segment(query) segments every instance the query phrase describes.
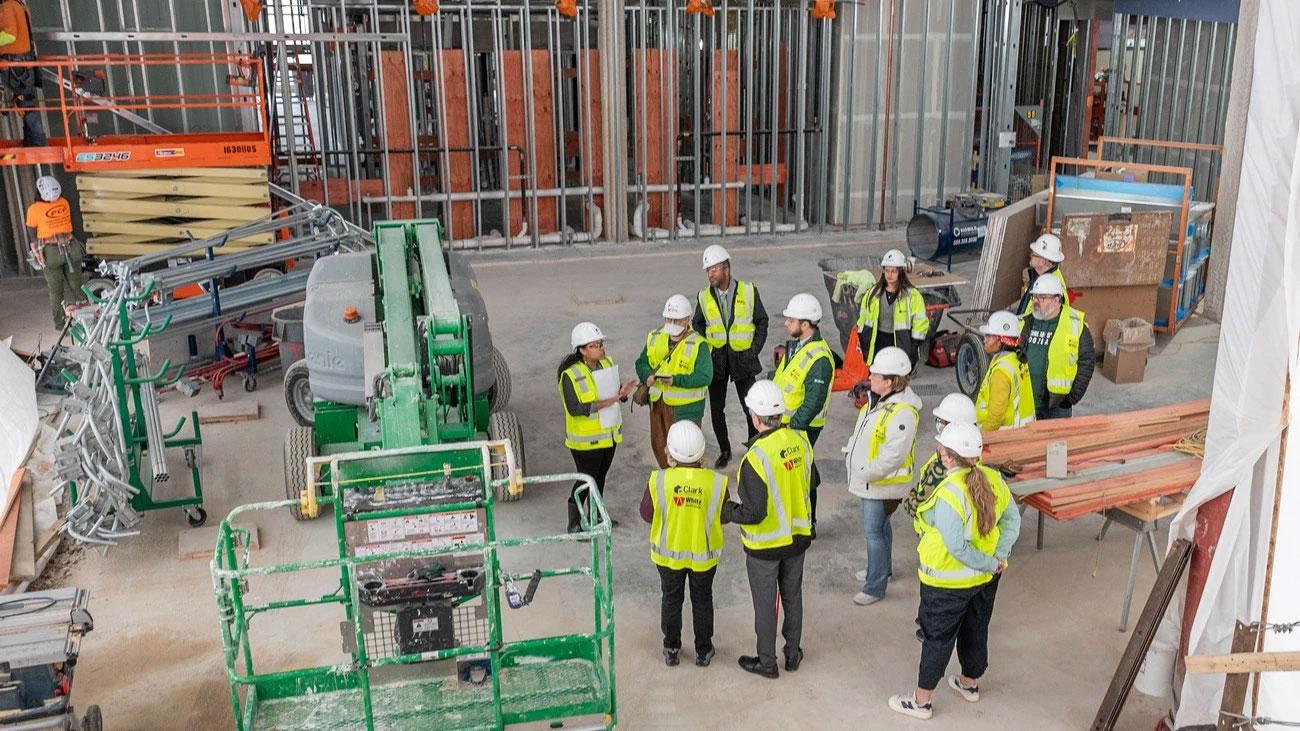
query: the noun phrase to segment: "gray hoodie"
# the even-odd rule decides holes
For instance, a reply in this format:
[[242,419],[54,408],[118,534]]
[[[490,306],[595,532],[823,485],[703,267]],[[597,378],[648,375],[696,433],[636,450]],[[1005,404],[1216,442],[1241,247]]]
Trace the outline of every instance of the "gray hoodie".
[[[881,485],[877,483],[900,469],[908,455],[913,450],[917,432],[917,413],[922,407],[922,400],[909,387],[878,401],[874,406],[864,406],[860,411],[850,440],[844,449],[849,492],[861,498],[886,500],[904,498],[911,488],[911,482]],[[875,460],[869,458],[872,436],[879,421],[885,413],[887,405],[899,402],[913,406],[917,411],[906,409],[896,410]],[[912,464],[913,472],[919,469],[920,464]]]

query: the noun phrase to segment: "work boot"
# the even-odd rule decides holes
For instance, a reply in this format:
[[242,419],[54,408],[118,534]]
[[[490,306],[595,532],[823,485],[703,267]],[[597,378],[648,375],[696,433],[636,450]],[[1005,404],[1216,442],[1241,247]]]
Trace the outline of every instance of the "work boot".
[[714,464],[714,469],[721,469],[726,467],[731,458],[731,453],[730,449],[723,449]]
[[679,657],[680,653],[680,649],[674,649],[664,648],[663,653],[665,664],[669,667],[675,667],[679,665],[680,661]]
[[581,532],[582,529],[580,519],[580,513],[578,507],[575,502],[570,501],[568,504],[568,521],[567,532],[571,534]]
[[738,660],[738,665],[747,672],[771,679],[775,679],[779,677],[779,672],[775,664],[766,667],[758,656],[741,656]]
[[797,649],[794,654],[786,652],[785,663],[785,671],[794,672],[798,670],[804,657],[803,649]]

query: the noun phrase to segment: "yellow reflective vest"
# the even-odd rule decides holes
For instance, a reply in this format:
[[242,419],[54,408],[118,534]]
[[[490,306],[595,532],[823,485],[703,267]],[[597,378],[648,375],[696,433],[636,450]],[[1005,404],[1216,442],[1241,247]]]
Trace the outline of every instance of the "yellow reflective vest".
[[1057,324],[1048,348],[1046,379],[1047,390],[1054,394],[1068,394],[1071,390],[1077,373],[1080,343],[1085,325],[1085,313],[1063,305]]
[[[991,420],[995,420],[999,428],[1023,426],[1034,421],[1036,412],[1032,384],[1027,364],[1021,362],[1015,353],[1005,351],[994,355],[990,362],[977,396],[976,403],[977,422],[983,427]],[[992,381],[995,374],[1001,374],[1012,386],[1005,413],[990,417],[989,404],[991,397]]]
[[754,318],[754,285],[736,279],[732,305],[732,321],[729,327],[724,321],[720,306],[711,287],[698,291],[697,301],[705,320],[704,338],[714,350],[727,347],[736,352],[742,352],[749,349],[753,342],[755,330]]
[[804,432],[787,428],[781,428],[756,439],[743,459],[761,477],[767,488],[767,512],[763,520],[756,524],[740,526],[742,542],[749,550],[764,550],[784,547],[792,544],[794,535],[811,536],[811,507],[810,496],[813,456],[812,448]]
[[[905,409],[910,410],[919,422],[919,411],[911,404],[899,401],[891,401],[884,406],[884,412],[877,420],[874,427],[868,452],[868,459],[873,461],[878,459],[880,450],[886,439],[888,429],[896,415]],[[897,470],[884,478],[873,483],[879,485],[889,485],[911,483],[914,479],[915,435],[913,435],[911,446],[903,462]]]
[[[571,414],[565,406],[566,448],[582,451],[600,449],[613,446],[621,442],[621,431],[618,425],[608,428],[601,426],[599,414],[593,409],[587,416]],[[564,371],[557,385],[563,403],[563,380],[567,378],[572,382],[575,394],[581,403],[595,403],[598,399],[597,390],[592,371],[583,361],[579,360]],[[606,358],[599,362],[601,368],[612,367],[612,359]]]
[[[783,423],[789,423],[793,415],[802,405],[805,399],[806,387],[806,379],[810,370],[817,361],[823,359],[829,362],[834,370],[834,355],[823,338],[809,341],[792,356],[787,353],[778,365],[773,381],[782,391],[785,409]],[[815,428],[824,427],[832,393],[828,383],[824,401],[815,417],[810,421],[809,426]]]
[[[1047,274],[1050,276],[1055,276],[1060,282],[1066,293],[1062,303],[1067,306],[1070,304],[1068,289],[1063,273],[1058,267]],[[1028,291],[1028,287],[1026,287],[1021,296],[1025,304],[1022,312],[1020,313],[1022,316],[1032,314],[1032,297],[1027,297]]]
[[[661,329],[655,329],[648,334],[646,344],[646,354],[649,365],[655,375],[668,377],[689,374],[694,371],[697,354],[700,348],[707,348],[707,342],[697,333],[689,330],[676,345],[672,347],[670,337]],[[701,401],[707,396],[707,386],[696,388],[688,388],[665,384],[652,386],[649,391],[652,402],[662,399],[669,406],[681,406]]]
[[[914,341],[926,338],[930,328],[930,322],[923,296],[919,290],[914,287],[909,287],[906,296],[898,296],[894,304],[893,320],[895,331],[885,336],[894,338],[897,346],[896,334],[908,328]],[[869,366],[874,357],[876,344],[879,333],[879,317],[882,295],[873,296],[869,289],[864,296],[860,306],[857,329],[861,330],[869,325],[871,329],[870,341],[866,345],[866,358]]]
[[707,468],[673,467],[652,472],[649,481],[649,490],[654,510],[649,536],[651,560],[657,565],[672,569],[686,569],[703,572],[716,566],[722,553],[724,540],[721,522],[721,506],[726,494],[727,477]]
[[[992,580],[993,574],[970,568],[950,554],[938,529],[926,522],[925,513],[934,508],[938,501],[944,501],[960,516],[965,527],[965,539],[978,551],[993,557],[1000,537],[1000,529],[996,520],[988,534],[980,535],[966,480],[971,468],[963,468],[950,472],[943,482],[918,507],[913,526],[920,536],[918,547],[919,564],[918,577],[923,584],[941,588],[959,589],[979,586]],[[998,471],[980,464],[976,467],[984,474],[994,492],[995,502],[995,516],[1000,517],[1012,500],[1011,491]]]

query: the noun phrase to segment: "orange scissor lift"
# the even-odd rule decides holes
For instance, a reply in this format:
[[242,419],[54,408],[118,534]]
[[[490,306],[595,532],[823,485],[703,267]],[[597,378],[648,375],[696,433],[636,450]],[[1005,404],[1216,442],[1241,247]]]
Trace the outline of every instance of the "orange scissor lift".
[[[271,150],[262,60],[249,54],[209,53],[44,56],[34,61],[0,62],[0,69],[27,66],[45,74],[45,97],[34,107],[20,107],[9,97],[0,112],[11,114],[44,112],[53,132],[59,129],[54,120],[61,119],[67,137],[49,137],[47,147],[25,147],[17,140],[0,140],[0,165],[62,164],[67,171],[78,172],[110,170],[215,167],[256,167],[270,164]],[[90,130],[96,115],[104,112],[139,121],[145,129],[162,129],[147,119],[148,113],[159,110],[206,110],[235,110],[242,119],[253,118],[255,130],[135,134],[95,134]],[[215,69],[218,80],[223,74],[230,91],[141,95],[119,95],[106,88],[101,93],[96,88],[117,76],[133,76],[160,67]]]

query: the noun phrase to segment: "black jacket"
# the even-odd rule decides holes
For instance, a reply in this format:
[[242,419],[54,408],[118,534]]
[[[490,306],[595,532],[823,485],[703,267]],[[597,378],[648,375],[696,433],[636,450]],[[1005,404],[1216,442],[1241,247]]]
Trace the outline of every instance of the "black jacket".
[[[738,494],[742,502],[726,501],[722,507],[722,521],[747,525],[754,525],[760,522],[766,517],[768,510],[768,494],[767,485],[748,461],[742,459],[738,477]],[[811,537],[802,535],[794,535],[792,544],[777,548],[757,550],[744,549],[746,553],[760,559],[775,560],[796,556],[804,552],[811,543]],[[780,430],[788,427],[782,426],[758,435],[750,442],[749,446]]]
[[[754,337],[750,348],[738,353],[726,346],[711,349],[714,367],[714,380],[729,378],[734,381],[756,376],[762,369],[759,356],[767,340],[769,319],[764,307],[757,287],[755,285],[753,309]],[[705,318],[697,297],[691,327],[703,337],[705,331]],[[703,291],[717,303],[714,288],[710,285]],[[725,322],[729,328],[734,318],[734,302],[731,317]]]

